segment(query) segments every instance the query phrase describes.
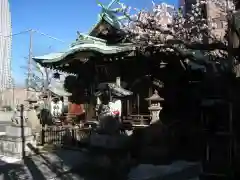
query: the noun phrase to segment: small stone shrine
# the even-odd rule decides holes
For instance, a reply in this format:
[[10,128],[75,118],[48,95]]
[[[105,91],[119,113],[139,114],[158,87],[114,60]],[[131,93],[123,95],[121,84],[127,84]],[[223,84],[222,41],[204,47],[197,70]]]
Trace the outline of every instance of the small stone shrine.
[[108,93],[107,93],[103,96],[109,96],[104,98],[108,100],[107,101],[101,104],[102,108],[100,108],[99,119],[100,123],[99,129],[97,133],[92,133],[90,137],[90,142],[92,146],[105,148],[110,149],[116,149],[121,148],[125,145],[126,141],[126,139],[125,135],[122,135],[120,131],[121,125],[120,119],[122,109],[121,98],[132,95],[132,92],[127,90],[122,87],[121,88],[121,84],[120,77],[117,77],[115,83],[106,83],[104,88],[102,88],[102,92],[96,93],[99,94],[104,94],[108,89]]
[[[24,117],[24,107],[25,106],[21,105],[20,109],[18,109],[13,118],[13,124],[6,127],[6,132],[5,134],[0,136],[0,155],[12,157],[17,158],[24,158],[21,156],[26,155],[26,156],[31,154],[31,150],[28,148],[28,144],[32,144],[30,145],[35,147],[36,143],[32,134],[32,130],[31,128],[27,126],[27,119],[25,115]],[[22,152],[25,151],[25,153]]]

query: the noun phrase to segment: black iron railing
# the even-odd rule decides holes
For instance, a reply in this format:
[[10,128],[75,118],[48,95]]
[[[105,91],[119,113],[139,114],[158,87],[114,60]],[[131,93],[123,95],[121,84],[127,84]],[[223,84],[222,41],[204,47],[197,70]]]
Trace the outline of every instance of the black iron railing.
[[48,127],[44,127],[41,129],[40,140],[40,144],[43,145],[49,144],[56,145],[62,145],[79,146],[83,144],[87,143],[89,135],[90,135],[90,128],[81,128],[77,126],[46,126]]

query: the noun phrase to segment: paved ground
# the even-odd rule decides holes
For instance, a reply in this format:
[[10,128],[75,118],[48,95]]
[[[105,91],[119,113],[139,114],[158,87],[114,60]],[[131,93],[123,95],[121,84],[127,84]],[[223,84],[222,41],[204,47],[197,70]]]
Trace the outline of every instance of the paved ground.
[[[58,149],[51,152],[44,152],[36,153],[36,155],[26,158],[24,160],[12,163],[5,163],[4,159],[0,157],[0,180],[54,180],[52,179],[59,180],[103,180],[101,179],[108,180],[109,178],[109,171],[104,171],[90,167],[85,165],[89,163],[89,157],[86,153],[79,151],[68,150]],[[5,132],[5,127],[11,123],[11,119],[12,113],[8,112],[0,112],[0,132]],[[103,160],[98,160],[101,165],[105,164]],[[112,175],[110,180],[113,180]],[[91,164],[93,159],[91,157]]]
[[71,180],[85,180],[77,174],[70,172],[70,169],[79,165],[84,162],[84,156],[81,152],[77,151],[64,150],[60,150],[50,153],[46,153],[48,152],[38,154],[28,158],[26,158],[22,161],[18,163],[12,163],[6,164],[0,163],[0,180],[13,180],[11,179],[18,180],[49,180],[54,179],[58,180],[62,179]]
[[0,132],[5,132],[5,127],[11,123],[11,119],[13,112],[4,112],[0,111]]
[[[101,168],[106,164],[104,156],[97,160],[87,153],[87,151],[73,150],[60,149],[49,152],[41,152],[34,155],[30,157],[25,158],[24,160],[13,163],[4,164],[4,162],[0,160],[0,180],[54,180],[52,179],[59,180],[114,180],[112,179],[121,180],[125,180],[125,178],[117,178],[121,176],[115,175],[109,169]],[[97,167],[92,164],[98,164]]]

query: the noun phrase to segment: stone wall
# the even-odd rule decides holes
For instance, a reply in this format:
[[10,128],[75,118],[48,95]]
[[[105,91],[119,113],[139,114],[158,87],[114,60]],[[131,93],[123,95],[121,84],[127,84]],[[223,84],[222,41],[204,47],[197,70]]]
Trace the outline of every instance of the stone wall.
[[[28,145],[29,143],[32,146],[36,147],[36,143],[32,135],[28,129],[28,127],[23,128],[25,129],[24,138],[22,138],[21,133],[21,127],[12,126],[8,126],[11,127],[6,129],[7,131],[6,133],[0,136],[0,155],[8,156],[10,157],[21,158],[22,156],[23,144],[24,146],[25,154],[26,156],[32,154],[32,152]],[[24,139],[24,143],[23,141]]]
[[[0,155],[2,155],[12,157],[21,158],[22,154],[22,144],[23,146],[22,138],[16,137],[11,137],[4,135],[2,136],[0,136]],[[33,143],[31,135],[30,137],[26,137],[25,142],[25,149],[26,155],[30,155],[31,153],[31,152],[27,145],[29,143]]]

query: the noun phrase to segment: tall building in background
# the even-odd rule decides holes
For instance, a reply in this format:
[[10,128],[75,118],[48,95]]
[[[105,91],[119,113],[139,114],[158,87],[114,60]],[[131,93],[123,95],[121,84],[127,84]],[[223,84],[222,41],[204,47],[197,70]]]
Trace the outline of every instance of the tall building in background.
[[10,36],[12,32],[11,24],[11,20],[10,9],[8,0],[0,0],[0,91],[2,91],[8,88],[11,88],[12,86],[11,67],[11,51],[12,37]]
[[[211,33],[215,35],[218,39],[223,39],[226,33],[227,23],[227,13],[226,9],[235,9],[234,8],[233,0],[217,0],[219,1],[206,0],[207,2],[206,4],[201,7],[203,8],[202,10],[204,18],[211,20],[211,24],[208,26],[210,27],[214,26],[214,29],[211,28]],[[197,0],[179,0],[179,4],[183,9],[184,13],[188,13],[191,14],[192,8],[192,4],[196,4],[197,2]]]

